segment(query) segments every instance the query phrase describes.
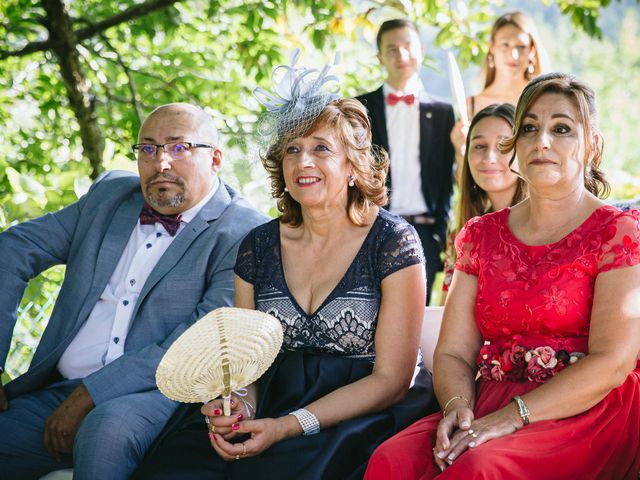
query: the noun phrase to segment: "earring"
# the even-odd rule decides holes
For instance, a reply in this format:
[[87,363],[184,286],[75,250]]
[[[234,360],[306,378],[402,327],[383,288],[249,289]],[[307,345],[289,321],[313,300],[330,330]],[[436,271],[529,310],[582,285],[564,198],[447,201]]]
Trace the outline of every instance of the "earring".
[[354,180],[354,176],[353,175],[349,175],[348,180],[348,186],[350,187],[354,187],[355,184]]
[[488,53],[487,56],[488,65],[491,69],[495,68],[493,53]]
[[289,192],[288,188],[285,186],[284,188],[284,192],[287,193]]
[[527,67],[527,71],[529,75],[532,75],[534,73],[535,69],[535,64],[533,59],[530,59]]

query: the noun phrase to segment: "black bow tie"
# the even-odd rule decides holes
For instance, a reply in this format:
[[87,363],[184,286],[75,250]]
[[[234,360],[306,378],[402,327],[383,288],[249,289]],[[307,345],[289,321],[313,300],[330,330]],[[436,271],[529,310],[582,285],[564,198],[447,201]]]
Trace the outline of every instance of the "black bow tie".
[[181,224],[181,214],[168,215],[162,214],[156,211],[149,205],[145,201],[145,203],[140,214],[140,221],[141,225],[151,225],[157,222],[160,223],[171,236],[175,236]]

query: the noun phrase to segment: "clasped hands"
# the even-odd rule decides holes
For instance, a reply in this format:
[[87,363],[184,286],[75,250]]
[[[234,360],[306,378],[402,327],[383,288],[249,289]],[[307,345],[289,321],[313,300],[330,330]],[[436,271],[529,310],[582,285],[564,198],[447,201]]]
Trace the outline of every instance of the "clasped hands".
[[469,448],[474,448],[488,441],[508,435],[522,427],[522,423],[513,404],[511,403],[503,408],[476,420],[472,409],[466,406],[451,409],[438,425],[433,455],[435,462],[441,471],[450,465]]
[[[257,455],[268,449],[272,445],[287,437],[287,422],[296,421],[294,417],[289,416],[278,419],[266,418],[254,420],[254,411],[246,411],[244,402],[233,394],[231,400],[231,415],[223,416],[223,399],[217,399],[204,404],[201,410],[207,422],[209,430],[209,439],[212,447],[224,461],[230,461]],[[249,438],[241,442],[237,442],[239,436],[250,434]]]

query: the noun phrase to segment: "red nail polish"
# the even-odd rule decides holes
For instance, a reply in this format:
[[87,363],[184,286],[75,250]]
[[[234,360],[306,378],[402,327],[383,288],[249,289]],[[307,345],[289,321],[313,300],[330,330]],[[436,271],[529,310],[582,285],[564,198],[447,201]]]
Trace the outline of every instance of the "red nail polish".
[[239,429],[240,427],[241,426],[237,423],[235,423],[231,425],[231,430],[235,431]]
[[237,417],[237,421],[242,421],[243,419],[244,418],[242,414],[238,414]]
[[217,408],[215,410],[214,408],[213,414],[217,416],[223,415],[222,414],[222,410]]
[[208,432],[208,436],[211,442],[212,441],[214,440],[214,436],[213,432]]

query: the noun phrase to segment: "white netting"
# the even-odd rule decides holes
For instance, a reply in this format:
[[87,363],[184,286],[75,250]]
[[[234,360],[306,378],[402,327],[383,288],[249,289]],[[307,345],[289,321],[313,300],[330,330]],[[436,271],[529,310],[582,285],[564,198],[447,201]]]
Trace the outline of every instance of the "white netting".
[[273,93],[258,87],[253,92],[258,101],[264,105],[267,111],[260,116],[257,126],[257,135],[259,143],[263,148],[281,144],[305,134],[329,102],[339,98],[339,81],[336,76],[328,74],[332,65],[325,65],[322,70],[295,66],[300,56],[300,50],[295,50],[291,56],[291,66],[282,65],[275,67],[272,74]]

